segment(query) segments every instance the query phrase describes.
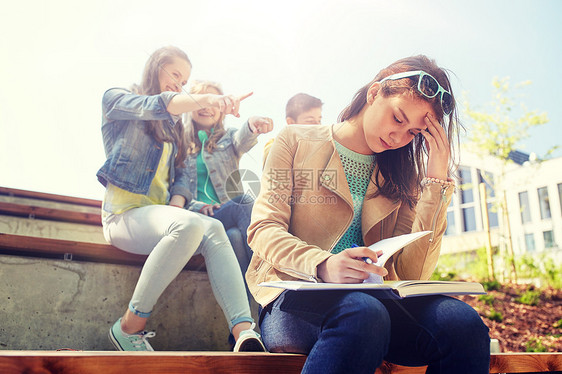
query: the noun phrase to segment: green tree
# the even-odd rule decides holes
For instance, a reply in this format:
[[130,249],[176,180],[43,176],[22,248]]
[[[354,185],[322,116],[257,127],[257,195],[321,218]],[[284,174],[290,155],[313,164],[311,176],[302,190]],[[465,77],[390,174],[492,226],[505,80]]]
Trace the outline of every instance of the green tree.
[[[546,124],[549,120],[546,113],[539,113],[535,110],[530,110],[521,102],[516,109],[516,99],[513,94],[513,90],[519,90],[530,85],[530,81],[522,82],[511,88],[509,76],[501,79],[495,77],[492,82],[494,93],[490,111],[488,112],[474,110],[466,99],[464,112],[470,121],[469,125],[468,140],[478,151],[484,154],[496,157],[506,165],[512,161],[509,157],[511,152],[521,148],[521,142],[529,137],[529,130],[534,127]],[[542,158],[546,160],[556,147],[548,151]]]
[[[515,269],[509,222],[505,200],[505,188],[503,184],[508,166],[513,162],[510,158],[510,154],[514,151],[522,148],[522,142],[529,137],[529,131],[534,127],[546,124],[549,120],[546,113],[540,113],[536,110],[530,110],[514,95],[520,90],[530,85],[530,80],[511,86],[509,77],[493,79],[493,98],[487,111],[474,110],[465,96],[463,112],[468,131],[467,144],[472,151],[482,156],[492,156],[499,161],[499,169],[495,175],[495,179],[486,181],[495,192],[497,197],[494,208],[502,214],[500,231],[504,239],[506,250],[501,252],[506,254],[505,263],[511,264],[511,274],[515,281],[517,277]],[[557,147],[554,147],[536,161],[546,160]],[[493,280],[495,274],[489,274]],[[491,195],[489,190],[486,198]],[[491,254],[487,258],[492,259]],[[490,264],[492,269],[494,264]]]

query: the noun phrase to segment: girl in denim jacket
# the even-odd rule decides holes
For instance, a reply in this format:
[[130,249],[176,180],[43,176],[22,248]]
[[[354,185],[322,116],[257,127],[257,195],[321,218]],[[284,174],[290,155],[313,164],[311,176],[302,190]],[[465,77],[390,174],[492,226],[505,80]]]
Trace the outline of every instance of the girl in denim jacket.
[[98,179],[106,188],[102,210],[103,235],[113,245],[127,252],[148,256],[125,314],[110,328],[109,338],[118,350],[153,350],[146,339],[155,336],[143,330],[158,298],[194,254],[204,255],[213,292],[224,312],[233,335],[237,340],[235,350],[264,350],[259,335],[255,332],[241,272],[237,266],[233,266],[235,256],[222,225],[204,215],[188,211],[182,208],[191,201],[192,195],[184,186],[186,147],[180,114],[201,108],[213,107],[225,114],[238,116],[239,102],[249,95],[239,97],[228,95],[180,95],[182,86],[186,84],[191,72],[191,63],[184,52],[174,47],[164,47],[154,52],[146,64],[141,84],[132,88],[133,92],[123,89],[114,88],[105,92],[102,103],[103,110],[102,131],[107,160],[97,173]]
[[[215,108],[210,107],[191,112],[186,122],[186,136],[188,147],[186,179],[187,185],[194,198],[189,206],[189,210],[196,211],[219,220],[224,226],[241,268],[244,275],[253,253],[247,243],[247,231],[250,221],[254,197],[243,191],[239,169],[240,158],[256,144],[258,135],[269,132],[274,128],[271,118],[261,117],[252,117],[239,128],[224,128],[224,114]],[[190,94],[204,94],[223,95],[223,90],[218,83],[207,81],[196,81],[190,88]],[[255,176],[252,172],[248,176]]]

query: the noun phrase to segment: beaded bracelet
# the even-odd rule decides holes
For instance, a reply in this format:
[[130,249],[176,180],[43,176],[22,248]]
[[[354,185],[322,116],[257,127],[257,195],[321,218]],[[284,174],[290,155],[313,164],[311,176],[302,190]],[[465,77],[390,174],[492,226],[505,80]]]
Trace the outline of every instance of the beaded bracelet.
[[455,185],[454,181],[450,180],[447,180],[447,181],[435,178],[426,177],[422,179],[421,186],[425,186],[429,184],[435,183],[436,184],[440,184],[443,186],[451,186]]

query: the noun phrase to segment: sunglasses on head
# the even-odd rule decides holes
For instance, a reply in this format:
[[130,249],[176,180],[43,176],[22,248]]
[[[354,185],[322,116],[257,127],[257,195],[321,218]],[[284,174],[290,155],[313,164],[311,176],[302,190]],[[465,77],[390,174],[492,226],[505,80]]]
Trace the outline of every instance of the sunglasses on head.
[[453,101],[451,93],[443,88],[435,78],[429,74],[420,70],[415,71],[409,71],[391,75],[382,79],[379,83],[389,80],[396,80],[411,77],[418,76],[417,90],[423,95],[428,98],[433,98],[440,94],[440,101],[442,109],[445,115],[450,115],[453,109]]

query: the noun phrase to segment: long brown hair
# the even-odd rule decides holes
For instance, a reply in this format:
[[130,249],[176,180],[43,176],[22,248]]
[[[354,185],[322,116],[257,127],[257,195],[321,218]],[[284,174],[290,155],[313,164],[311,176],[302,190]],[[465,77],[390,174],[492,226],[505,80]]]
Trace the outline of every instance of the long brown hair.
[[[413,77],[386,81],[382,83],[378,93],[385,97],[407,94],[416,99],[428,101],[432,106],[439,122],[445,130],[449,142],[451,154],[448,175],[452,175],[455,167],[454,162],[454,150],[459,141],[459,121],[453,93],[447,71],[441,68],[431,59],[423,55],[419,55],[401,59],[381,70],[372,81],[361,88],[355,95],[352,101],[338,116],[339,123],[348,120],[358,115],[366,103],[368,90],[374,82],[378,82],[384,78],[397,73],[409,71],[421,70],[436,78],[440,85],[451,93],[453,104],[453,109],[448,118],[444,118],[439,95],[430,99],[422,95],[417,89],[418,77]],[[417,202],[421,186],[421,181],[426,173],[424,160],[429,155],[422,134],[418,134],[409,144],[398,149],[390,150],[377,154],[377,165],[376,172],[372,178],[379,191],[373,196],[381,195],[394,200],[400,200],[413,207]],[[380,179],[381,175],[384,180]]]
[[[201,149],[202,144],[197,133],[196,125],[191,116],[188,116],[186,123],[186,128],[185,135],[187,146],[187,154],[197,154]],[[212,153],[216,147],[217,142],[221,139],[226,132],[224,128],[224,121],[225,115],[221,112],[218,122],[212,127],[211,132],[208,136],[208,139],[205,143],[205,150],[210,153]],[[223,89],[219,83],[208,81],[199,80],[192,83],[190,90],[190,94],[202,94],[209,93],[210,88],[216,90],[220,95],[224,95]]]
[[[185,52],[174,46],[167,46],[158,49],[152,53],[145,65],[143,74],[140,86],[135,85],[131,88],[133,92],[143,95],[157,95],[161,93],[160,84],[158,77],[160,70],[166,64],[172,63],[174,58],[179,58],[185,60],[191,67],[191,63]],[[147,121],[145,132],[159,142],[172,142],[176,144],[178,150],[175,159],[175,165],[181,167],[185,167],[185,160],[187,156],[187,150],[184,133],[184,127],[181,121],[174,126],[168,126],[167,121],[157,120]]]

